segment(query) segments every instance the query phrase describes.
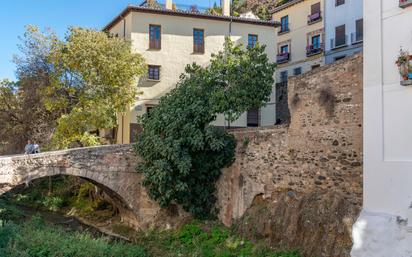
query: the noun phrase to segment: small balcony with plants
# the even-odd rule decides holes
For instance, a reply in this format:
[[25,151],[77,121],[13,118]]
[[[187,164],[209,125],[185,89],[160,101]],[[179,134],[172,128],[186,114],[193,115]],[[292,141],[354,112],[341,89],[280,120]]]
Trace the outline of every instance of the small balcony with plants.
[[289,62],[290,58],[290,53],[288,52],[284,52],[286,53],[281,53],[277,54],[277,56],[276,60],[278,64],[281,64]]
[[408,51],[401,49],[398,57],[396,63],[397,66],[401,77],[401,82],[400,82],[402,86],[408,86],[412,85],[412,55],[410,55]]
[[404,8],[411,6],[412,6],[412,0],[399,0],[399,7]]
[[322,20],[322,16],[320,11],[309,15],[308,16],[308,22],[307,20],[308,25],[310,25],[318,22]]
[[306,56],[308,57],[316,55],[323,53],[324,49],[324,48],[323,44],[319,44],[315,45],[308,45],[306,48]]

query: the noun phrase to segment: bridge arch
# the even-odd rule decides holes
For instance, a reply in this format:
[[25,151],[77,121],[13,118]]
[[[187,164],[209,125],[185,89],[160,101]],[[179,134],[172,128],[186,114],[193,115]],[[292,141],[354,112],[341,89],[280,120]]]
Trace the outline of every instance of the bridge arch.
[[156,216],[160,209],[157,204],[151,201],[144,190],[141,185],[142,175],[135,171],[135,166],[141,160],[134,154],[131,145],[111,145],[110,146],[83,148],[73,149],[53,152],[49,152],[33,155],[21,155],[2,157],[0,159],[0,195],[8,191],[21,184],[27,184],[31,181],[48,176],[67,175],[79,177],[85,179],[102,188],[107,190],[114,195],[125,204],[127,208],[131,210],[131,214],[128,220],[134,227],[141,228],[151,223]]

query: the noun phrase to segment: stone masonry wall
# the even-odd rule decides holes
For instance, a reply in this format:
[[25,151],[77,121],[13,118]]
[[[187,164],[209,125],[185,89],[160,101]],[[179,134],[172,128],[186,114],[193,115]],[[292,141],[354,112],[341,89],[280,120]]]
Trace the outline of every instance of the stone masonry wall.
[[220,212],[219,217],[227,225],[236,224],[240,232],[252,239],[265,239],[274,246],[300,249],[307,257],[339,257],[348,256],[351,248],[351,228],[360,211],[362,200],[362,56],[358,55],[293,78],[288,83],[288,99],[291,116],[291,125],[253,130],[241,130],[233,132],[238,140],[237,159],[233,166],[225,170],[218,187]]

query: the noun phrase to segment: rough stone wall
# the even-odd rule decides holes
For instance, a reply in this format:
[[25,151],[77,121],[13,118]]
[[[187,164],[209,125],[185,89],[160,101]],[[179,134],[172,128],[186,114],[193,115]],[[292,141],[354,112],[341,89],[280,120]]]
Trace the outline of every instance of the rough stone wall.
[[288,105],[288,84],[287,82],[283,82],[281,83],[277,83],[276,86],[276,125],[287,124],[290,122],[290,113]]
[[305,256],[329,256],[339,257],[348,256],[351,248],[351,228],[360,211],[362,199],[362,56],[358,55],[291,79],[288,86],[289,102],[291,117],[291,125],[255,130],[240,130],[234,132],[238,142],[237,159],[233,166],[225,170],[218,187],[220,214],[220,219],[227,225],[236,224],[240,232],[253,239],[264,238],[275,247],[296,248],[301,250]]

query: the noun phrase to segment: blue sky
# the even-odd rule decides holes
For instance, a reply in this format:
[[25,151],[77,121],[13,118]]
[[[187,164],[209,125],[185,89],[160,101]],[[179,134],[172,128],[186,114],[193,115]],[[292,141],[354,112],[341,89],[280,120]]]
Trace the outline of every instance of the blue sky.
[[[22,36],[25,30],[25,25],[30,24],[38,26],[41,28],[51,28],[63,37],[68,27],[73,26],[79,26],[100,29],[109,22],[117,15],[129,4],[137,4],[141,2],[140,0],[135,1],[131,0],[1,0],[0,7],[0,29],[1,33],[0,40],[0,79],[4,78],[15,79],[14,69],[16,68],[12,62],[13,55],[19,53],[17,46],[19,42],[19,36]],[[174,0],[175,3],[188,5],[195,4],[199,6],[206,7],[213,4],[215,0]],[[161,3],[165,1],[160,0]],[[219,3],[220,0],[215,1]]]

